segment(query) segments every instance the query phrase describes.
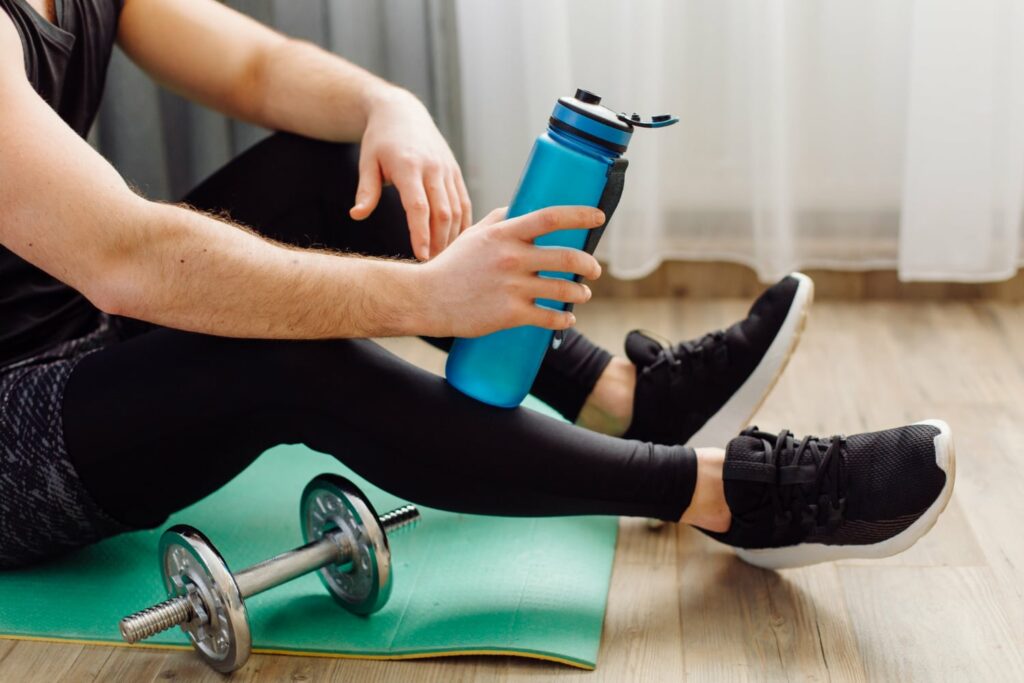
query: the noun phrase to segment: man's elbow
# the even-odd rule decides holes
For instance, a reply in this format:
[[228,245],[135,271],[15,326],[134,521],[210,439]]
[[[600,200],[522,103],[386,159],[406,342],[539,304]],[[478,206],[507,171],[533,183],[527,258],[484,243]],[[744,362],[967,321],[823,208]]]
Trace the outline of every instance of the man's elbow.
[[110,315],[141,319],[145,317],[144,300],[138,287],[132,285],[130,279],[120,276],[106,274],[87,286],[82,288],[82,294],[99,310]]
[[[142,319],[147,315],[146,306],[147,272],[152,266],[148,262],[147,255],[152,249],[151,239],[143,240],[141,235],[155,231],[143,230],[137,232],[133,230],[125,233],[121,238],[109,242],[96,252],[92,253],[87,270],[80,273],[81,280],[78,289],[95,307],[108,314]],[[134,226],[150,224],[161,207],[140,198],[132,205],[132,215],[126,222]]]

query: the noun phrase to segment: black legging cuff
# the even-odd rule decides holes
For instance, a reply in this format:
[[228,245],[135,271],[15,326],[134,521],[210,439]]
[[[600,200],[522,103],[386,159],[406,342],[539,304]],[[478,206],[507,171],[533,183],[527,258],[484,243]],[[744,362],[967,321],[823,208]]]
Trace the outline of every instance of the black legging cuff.
[[682,446],[675,446],[671,455],[677,459],[677,466],[673,469],[675,477],[670,491],[657,498],[661,501],[665,501],[664,509],[659,511],[655,516],[659,519],[671,522],[678,522],[691,503],[697,482],[697,469],[698,465],[696,452],[693,448]]
[[530,392],[545,401],[570,422],[575,422],[588,397],[613,356],[606,350],[597,346],[574,329],[565,331],[562,343],[557,349],[549,348],[544,361],[545,372],[539,373]]

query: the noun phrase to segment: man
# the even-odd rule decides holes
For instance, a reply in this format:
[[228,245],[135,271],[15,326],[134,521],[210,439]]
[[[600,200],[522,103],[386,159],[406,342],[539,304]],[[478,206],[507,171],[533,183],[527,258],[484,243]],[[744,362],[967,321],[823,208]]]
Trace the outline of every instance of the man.
[[[366,337],[419,334],[446,348],[452,336],[473,336],[516,325],[571,329],[573,314],[534,306],[537,297],[581,304],[591,297],[586,284],[541,278],[537,271],[565,271],[596,279],[601,268],[591,256],[576,250],[535,248],[532,239],[551,230],[598,226],[604,216],[588,207],[557,207],[509,220],[496,210],[475,225],[459,168],[423,106],[407,93],[311,45],[289,39],[211,0],[0,0],[0,363],[0,565],[17,567],[131,528],[157,526],[171,513],[219,488],[271,445],[297,441],[334,455],[377,484],[413,501],[453,510],[504,515],[616,514],[687,522],[736,547],[747,561],[777,568],[847,556],[881,556],[905,549],[930,528],[951,494],[954,456],[948,427],[939,420],[848,438],[797,438],[748,430],[720,449],[686,447],[724,444],[757,408],[795,346],[811,296],[811,281],[797,273],[769,289],[736,326],[673,346],[636,332],[626,339],[627,358],[615,357],[572,331],[546,359],[533,391],[578,427],[523,410],[503,410],[480,404],[368,341]],[[173,206],[140,198],[82,138],[94,119],[114,38],[137,64],[169,88],[240,119],[281,131],[234,160]],[[170,468],[190,476],[165,480]]]

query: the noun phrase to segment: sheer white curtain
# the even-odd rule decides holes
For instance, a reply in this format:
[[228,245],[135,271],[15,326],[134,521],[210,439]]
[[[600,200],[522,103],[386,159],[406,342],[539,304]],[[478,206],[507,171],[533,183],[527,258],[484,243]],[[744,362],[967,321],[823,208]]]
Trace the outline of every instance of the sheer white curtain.
[[985,281],[1011,277],[1021,262],[1024,189],[1024,3],[1013,0],[599,0],[550,1],[457,0],[465,168],[477,208],[482,211],[508,202],[534,137],[542,130],[555,99],[579,86],[601,94],[613,109],[679,115],[681,124],[663,131],[638,131],[632,140],[625,197],[601,248],[615,275],[638,278],[668,258],[729,260],[749,264],[767,281],[797,267],[898,268],[903,279]]

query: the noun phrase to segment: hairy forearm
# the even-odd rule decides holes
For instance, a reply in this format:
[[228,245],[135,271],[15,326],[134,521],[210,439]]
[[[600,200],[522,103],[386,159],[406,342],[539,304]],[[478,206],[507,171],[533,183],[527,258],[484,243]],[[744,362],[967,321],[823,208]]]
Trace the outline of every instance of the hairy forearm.
[[267,47],[260,56],[254,83],[252,118],[265,127],[293,132],[320,139],[342,142],[358,141],[362,135],[373,106],[392,98],[414,99],[412,95],[357,66],[308,42],[291,39],[282,39]]
[[321,251],[301,250],[274,243],[243,229],[184,207],[143,202],[135,219],[137,228],[125,234],[107,260],[107,272],[92,291],[109,311],[175,328],[224,336],[303,339],[314,338],[390,336],[422,332],[423,289],[415,264],[346,256]]
[[13,26],[0,20],[0,186],[0,244],[81,292],[101,309],[177,328],[228,336],[296,338],[379,336],[429,332],[430,281],[417,264],[350,257],[324,252],[298,250],[271,242],[247,230],[187,208],[151,202],[133,193],[113,167],[64,124],[25,81],[19,54],[10,49]]

